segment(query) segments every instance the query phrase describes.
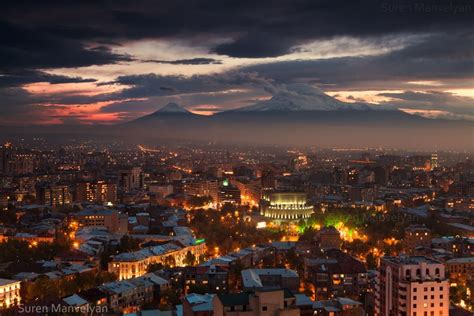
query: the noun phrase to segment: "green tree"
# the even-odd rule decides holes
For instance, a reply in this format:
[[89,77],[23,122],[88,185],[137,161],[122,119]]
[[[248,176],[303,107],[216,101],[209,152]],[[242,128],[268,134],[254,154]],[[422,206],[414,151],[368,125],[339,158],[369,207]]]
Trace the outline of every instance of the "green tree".
[[186,255],[183,262],[185,265],[192,266],[195,264],[196,259],[195,255],[190,252],[192,251],[188,251],[186,254]]

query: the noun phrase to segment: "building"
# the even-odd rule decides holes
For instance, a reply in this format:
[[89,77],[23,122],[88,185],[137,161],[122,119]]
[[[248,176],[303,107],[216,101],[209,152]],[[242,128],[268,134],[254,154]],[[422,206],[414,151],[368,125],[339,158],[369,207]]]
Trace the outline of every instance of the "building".
[[311,316],[315,315],[322,316],[356,316],[367,315],[364,310],[361,302],[344,297],[338,297],[328,300],[313,301],[309,298],[303,294],[295,294],[297,307],[300,308],[300,314],[303,316]]
[[168,287],[168,282],[153,273],[149,273],[139,277],[127,280],[117,281],[106,283],[98,287],[98,290],[106,294],[107,306],[113,311],[117,311],[121,312],[126,311],[134,311],[139,309],[143,304],[152,302],[155,297],[159,295],[160,289]]
[[448,251],[452,253],[457,257],[463,257],[474,256],[474,238],[465,237],[457,236],[445,236],[438,238],[433,238],[431,244],[432,248],[441,249]]
[[79,226],[84,227],[105,227],[110,232],[115,233],[119,233],[124,234],[128,232],[128,216],[120,213],[116,210],[102,209],[86,209],[75,214],[75,218],[78,222]]
[[241,193],[239,189],[235,186],[230,184],[228,180],[226,179],[219,188],[218,195],[218,205],[222,205],[226,203],[237,204],[241,204]]
[[[215,316],[300,316],[300,311],[296,304],[295,296],[289,291],[285,290],[273,290],[271,291],[257,291],[250,293],[220,294],[215,295],[212,300],[213,314]],[[188,316],[185,312],[183,316]]]
[[464,258],[454,258],[446,261],[445,263],[447,272],[448,272],[450,279],[460,279],[465,280],[474,281],[474,257],[466,257]]
[[325,257],[313,258],[305,258],[304,263],[305,277],[314,287],[316,291],[316,298],[322,300],[337,296],[354,298],[358,298],[362,292],[366,290],[368,283],[368,279],[367,270],[363,263],[338,249],[327,249],[324,253]]
[[194,244],[185,246],[183,244],[176,242],[170,242],[165,244],[157,246],[145,248],[136,251],[124,253],[114,256],[113,260],[109,263],[108,270],[110,272],[118,274],[119,280],[129,279],[141,276],[147,273],[150,264],[165,263],[172,262],[172,266],[185,266],[185,259],[188,252],[189,252],[196,258],[198,258],[206,253],[206,246],[204,242],[195,242]]
[[142,171],[143,170],[139,167],[133,167],[119,171],[119,184],[121,188],[124,192],[128,192],[136,190],[143,188],[144,183],[144,179]]
[[219,198],[219,187],[218,180],[196,179],[184,179],[182,181],[183,191],[185,195],[190,196],[199,196],[201,197],[206,196],[210,196],[213,200],[213,202],[217,202]]
[[324,227],[319,230],[316,234],[315,238],[317,243],[318,243],[320,248],[324,250],[332,248],[339,249],[341,245],[342,241],[339,231],[333,226],[328,226],[330,227]]
[[375,315],[381,315],[385,316],[394,315],[424,316],[439,315],[444,316],[449,315],[449,283],[445,276],[445,268],[443,264],[438,261],[422,256],[402,256],[398,257],[382,257],[379,271],[375,294]]
[[188,293],[192,286],[200,286],[206,288],[209,293],[227,292],[228,288],[228,278],[229,266],[225,265],[210,264],[210,265],[191,266],[185,268],[183,273],[184,277],[185,288],[185,292]]
[[298,291],[299,285],[299,277],[297,272],[293,270],[289,269],[273,268],[275,269],[269,268],[271,269],[249,269],[241,271],[242,281],[243,286],[245,290],[261,290],[282,289],[286,288],[294,291]]
[[114,183],[101,180],[90,182],[85,181],[77,183],[75,193],[75,202],[88,202],[100,204],[105,204],[107,203],[116,204],[117,200],[117,185]]
[[69,189],[68,185],[58,184],[40,184],[36,186],[36,195],[37,203],[43,205],[47,205],[53,207],[57,207],[67,205],[72,202],[72,196]]
[[14,280],[4,279],[0,279],[0,309],[8,308],[17,305],[21,302],[20,291],[20,281]]
[[187,295],[182,299],[183,311],[182,316],[213,316],[213,300],[216,294],[202,294],[192,293]]
[[266,202],[262,207],[262,215],[270,218],[282,220],[296,220],[308,218],[313,214],[313,206],[307,204],[307,197],[305,193],[299,192],[272,192],[263,197]]
[[427,248],[431,247],[431,232],[426,226],[422,225],[411,225],[405,229],[405,236],[404,241],[405,251],[409,254],[413,255],[415,252],[417,247],[423,247]]

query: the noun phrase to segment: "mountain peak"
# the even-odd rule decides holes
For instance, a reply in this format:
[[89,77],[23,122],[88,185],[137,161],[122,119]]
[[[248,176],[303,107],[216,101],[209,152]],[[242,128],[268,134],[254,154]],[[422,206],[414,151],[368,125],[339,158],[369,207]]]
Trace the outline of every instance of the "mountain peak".
[[188,114],[190,113],[185,107],[173,102],[171,102],[169,103],[154,113],[171,113],[176,114],[180,113],[184,114]]
[[252,105],[237,109],[234,111],[245,112],[254,112],[277,111],[282,112],[305,111],[328,111],[348,109],[357,110],[366,110],[370,108],[362,104],[355,104],[342,102],[326,94],[320,89],[311,85],[298,83],[299,84],[289,84],[282,86],[274,93],[272,99],[264,100]]

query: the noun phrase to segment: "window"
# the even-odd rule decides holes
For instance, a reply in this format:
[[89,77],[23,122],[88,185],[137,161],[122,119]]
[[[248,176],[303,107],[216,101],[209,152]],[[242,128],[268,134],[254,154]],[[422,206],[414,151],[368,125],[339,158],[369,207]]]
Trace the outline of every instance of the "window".
[[413,308],[417,308],[417,304],[413,304]]
[[440,289],[441,292],[443,289],[443,287],[441,285],[439,289]]
[[424,300],[427,300],[428,298],[428,296],[426,295],[424,295]]
[[433,287],[431,287],[431,291],[434,291],[436,289]]
[[417,300],[417,296],[413,296],[413,300]]
[[267,311],[267,306],[262,306],[262,311]]
[[413,292],[417,292],[417,288],[413,288]]
[[434,299],[434,295],[431,295],[431,299]]

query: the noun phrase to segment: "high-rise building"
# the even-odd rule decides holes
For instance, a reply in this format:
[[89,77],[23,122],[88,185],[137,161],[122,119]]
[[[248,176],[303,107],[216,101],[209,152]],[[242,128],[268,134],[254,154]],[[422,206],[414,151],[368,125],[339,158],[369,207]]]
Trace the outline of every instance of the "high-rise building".
[[72,196],[68,186],[63,184],[40,184],[36,186],[36,199],[38,204],[51,206],[52,207],[57,207],[69,204],[72,202]]
[[438,167],[439,166],[438,163],[438,157],[437,153],[433,153],[431,156],[431,168],[434,169]]
[[424,256],[402,256],[398,257],[382,257],[376,288],[375,315],[386,316],[396,315],[409,316],[445,316],[449,315],[449,283],[445,276],[445,267],[442,263]]
[[119,171],[119,184],[123,191],[128,192],[135,190],[137,190],[143,188],[144,182],[142,170],[140,167],[131,167],[131,168]]
[[75,201],[80,202],[91,202],[100,204],[109,203],[115,204],[117,200],[117,185],[114,183],[101,180],[89,182],[87,181],[77,183],[76,186],[75,197]]

